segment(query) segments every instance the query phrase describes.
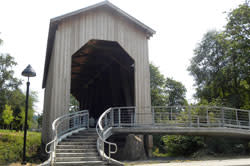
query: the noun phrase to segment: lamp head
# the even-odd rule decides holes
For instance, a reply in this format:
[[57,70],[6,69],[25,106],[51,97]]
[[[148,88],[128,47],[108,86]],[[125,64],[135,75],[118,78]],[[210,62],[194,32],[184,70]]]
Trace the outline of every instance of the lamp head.
[[32,65],[28,65],[22,72],[21,74],[26,77],[35,77],[36,76],[36,72],[34,70],[31,66]]

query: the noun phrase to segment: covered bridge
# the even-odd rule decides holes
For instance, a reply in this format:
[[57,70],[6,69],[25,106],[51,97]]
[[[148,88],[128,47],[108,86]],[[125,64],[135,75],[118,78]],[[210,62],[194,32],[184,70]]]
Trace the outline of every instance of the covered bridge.
[[[43,81],[42,87],[45,88],[44,103],[43,125],[42,130],[42,140],[44,144],[48,143],[52,138],[51,123],[58,117],[68,113],[71,94],[80,102],[80,109],[85,109],[89,110],[90,115],[96,119],[109,107],[120,106],[135,106],[138,108],[151,106],[150,97],[150,81],[148,51],[148,40],[155,32],[155,31],[107,1],[105,1],[95,5],[85,8],[54,18],[50,22]],[[136,109],[137,113],[141,112],[150,111],[150,109]],[[138,117],[138,121],[143,120]]]

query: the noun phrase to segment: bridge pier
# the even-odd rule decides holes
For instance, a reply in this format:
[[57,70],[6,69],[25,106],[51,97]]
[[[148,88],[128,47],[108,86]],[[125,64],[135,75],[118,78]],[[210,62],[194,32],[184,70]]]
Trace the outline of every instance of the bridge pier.
[[152,158],[153,150],[153,136],[151,135],[144,135],[144,147],[148,158]]
[[143,160],[147,158],[151,158],[152,157],[153,141],[153,137],[152,135],[134,134],[122,135],[124,134],[120,134],[116,135],[112,135],[108,140],[108,141],[116,143],[118,146],[118,151],[116,154],[112,154],[112,158],[114,158],[119,161],[120,160],[131,160],[129,161],[138,160]]

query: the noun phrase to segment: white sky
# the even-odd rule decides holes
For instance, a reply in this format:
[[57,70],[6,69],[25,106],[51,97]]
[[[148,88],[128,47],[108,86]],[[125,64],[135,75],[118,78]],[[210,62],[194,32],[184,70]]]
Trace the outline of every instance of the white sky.
[[[112,3],[150,27],[156,30],[156,34],[149,40],[149,59],[155,65],[160,67],[160,71],[165,75],[183,83],[187,89],[187,98],[189,102],[192,101],[192,96],[195,91],[193,85],[194,83],[192,78],[186,70],[190,63],[190,60],[193,55],[193,51],[196,45],[207,31],[212,29],[221,30],[226,23],[226,15],[224,12],[235,8],[245,0],[110,0]],[[39,98],[39,102],[36,106],[37,112],[42,112],[43,106],[43,96],[42,81],[49,24],[50,18],[58,16],[100,2],[100,0],[9,0],[1,0],[0,7],[0,38],[4,40],[4,45],[0,47],[0,52],[6,52],[15,57],[15,61],[19,64],[14,68],[15,76],[25,80],[22,88],[25,92],[26,79],[20,75],[22,71],[29,63],[34,68],[37,73],[37,77],[31,79],[31,90],[38,92]]]

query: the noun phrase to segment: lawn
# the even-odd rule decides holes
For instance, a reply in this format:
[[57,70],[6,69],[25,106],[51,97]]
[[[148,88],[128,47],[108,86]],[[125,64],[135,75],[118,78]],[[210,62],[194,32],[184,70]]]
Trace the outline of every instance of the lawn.
[[[8,163],[20,162],[22,161],[23,147],[23,132],[19,132],[8,130],[0,130],[0,165],[4,165]],[[28,162],[32,162],[32,163],[36,162],[40,162],[39,156],[40,152],[41,138],[41,133],[37,132],[29,132],[28,130],[27,134],[26,151],[26,157]]]

